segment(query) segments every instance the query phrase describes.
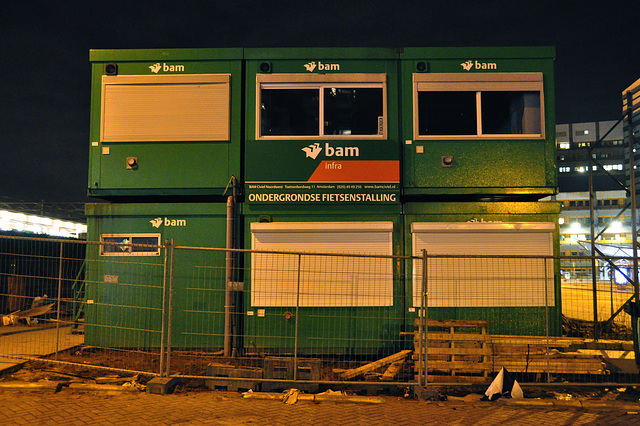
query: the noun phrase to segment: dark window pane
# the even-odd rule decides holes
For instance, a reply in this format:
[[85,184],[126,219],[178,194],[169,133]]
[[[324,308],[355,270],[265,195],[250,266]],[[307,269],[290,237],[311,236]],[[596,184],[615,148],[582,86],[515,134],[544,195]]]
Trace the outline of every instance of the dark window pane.
[[130,236],[116,236],[114,237],[102,237],[103,246],[102,251],[103,254],[112,253],[112,254],[123,253],[141,253],[146,252],[153,253],[158,252],[159,237],[155,236],[146,236],[142,237]]
[[383,115],[383,95],[382,88],[324,88],[324,121],[324,135],[379,135],[379,120]]
[[540,113],[540,98],[538,92],[510,92],[482,92],[481,97],[482,119],[482,134],[541,134]]
[[300,136],[319,135],[319,89],[261,89],[261,110],[260,125],[261,136],[284,136],[291,135]]
[[145,237],[132,237],[133,251],[136,252],[158,252],[159,239],[158,237],[150,236]]
[[103,237],[103,242],[106,243],[103,247],[103,253],[131,253],[131,246],[125,245],[131,243],[130,238],[123,236],[117,237]]
[[477,135],[476,103],[476,92],[418,92],[418,117],[419,135]]

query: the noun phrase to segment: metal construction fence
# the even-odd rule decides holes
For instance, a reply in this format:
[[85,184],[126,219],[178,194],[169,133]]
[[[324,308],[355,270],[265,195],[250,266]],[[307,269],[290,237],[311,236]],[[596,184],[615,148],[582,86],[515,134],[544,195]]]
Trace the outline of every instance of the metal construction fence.
[[382,256],[329,253],[276,252],[187,247],[168,242],[160,247],[133,242],[92,243],[83,241],[0,236],[0,362],[35,359],[164,376],[204,379],[210,387],[233,389],[275,389],[291,382],[314,385],[362,382],[390,385],[489,382],[503,366],[522,383],[640,383],[634,355],[631,319],[624,307],[634,300],[634,287],[628,280],[630,259],[607,260],[581,257],[599,268],[596,276],[581,276],[569,271],[574,258],[535,256],[453,256],[421,254],[416,256]]

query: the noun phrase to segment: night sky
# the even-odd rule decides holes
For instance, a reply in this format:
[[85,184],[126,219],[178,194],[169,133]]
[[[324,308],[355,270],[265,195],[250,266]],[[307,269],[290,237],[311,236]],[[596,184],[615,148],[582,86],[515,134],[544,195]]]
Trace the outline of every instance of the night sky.
[[548,1],[377,1],[331,0],[313,1],[161,1],[55,1],[5,0],[0,7],[0,153],[0,201],[85,202],[86,198],[89,133],[90,66],[88,56],[91,49],[234,47],[336,47],[555,46],[557,50],[556,69],[556,123],[616,120],[621,117],[621,92],[640,77],[640,41],[637,28],[640,6],[638,0],[600,2],[601,6],[591,6],[592,2]]

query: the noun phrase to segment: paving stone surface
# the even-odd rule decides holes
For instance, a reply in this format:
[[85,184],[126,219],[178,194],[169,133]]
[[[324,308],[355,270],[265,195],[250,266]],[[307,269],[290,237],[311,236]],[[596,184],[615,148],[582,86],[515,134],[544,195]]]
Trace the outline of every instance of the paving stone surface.
[[244,425],[445,425],[618,425],[640,425],[640,405],[614,402],[598,403],[576,401],[572,404],[557,405],[552,401],[535,401],[522,405],[516,405],[507,400],[484,402],[470,398],[437,402],[412,400],[395,397],[382,397],[383,402],[379,404],[299,401],[295,404],[289,405],[273,400],[248,399],[237,393],[222,391],[199,392],[169,395],[123,392],[84,392],[64,390],[56,393],[13,391],[0,391],[0,424],[5,425]]

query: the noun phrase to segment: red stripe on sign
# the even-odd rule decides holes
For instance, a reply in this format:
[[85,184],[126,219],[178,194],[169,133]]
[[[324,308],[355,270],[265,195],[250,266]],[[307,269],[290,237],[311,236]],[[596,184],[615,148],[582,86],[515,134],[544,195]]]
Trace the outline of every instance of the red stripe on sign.
[[364,161],[356,160],[336,161],[322,160],[312,175],[307,182],[334,182],[355,183],[360,182],[365,183],[374,182],[395,183],[399,183],[399,161],[379,160]]

